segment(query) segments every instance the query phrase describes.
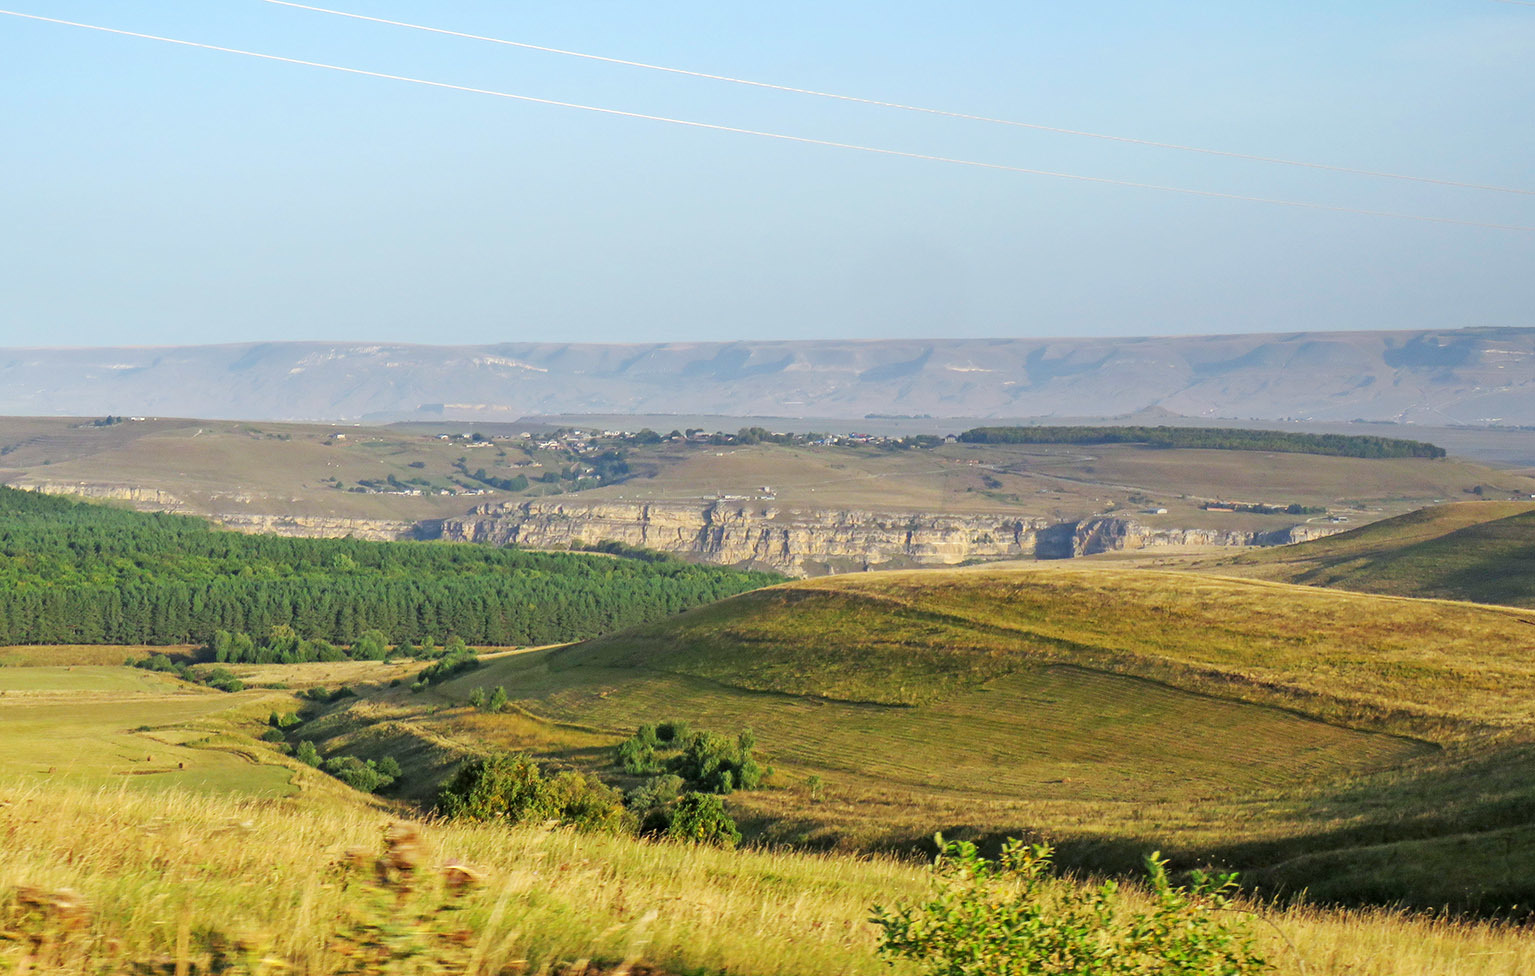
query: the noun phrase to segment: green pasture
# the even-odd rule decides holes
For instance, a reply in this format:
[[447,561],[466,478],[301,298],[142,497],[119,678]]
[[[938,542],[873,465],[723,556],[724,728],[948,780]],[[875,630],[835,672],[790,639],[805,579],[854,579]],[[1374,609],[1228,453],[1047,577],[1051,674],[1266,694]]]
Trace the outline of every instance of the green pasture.
[[149,790],[175,789],[277,796],[293,793],[290,769],[263,761],[270,756],[241,737],[227,734],[233,711],[252,704],[259,692],[228,695],[186,684],[158,674],[122,667],[0,667],[0,739],[7,747],[0,751],[0,776],[98,787]]

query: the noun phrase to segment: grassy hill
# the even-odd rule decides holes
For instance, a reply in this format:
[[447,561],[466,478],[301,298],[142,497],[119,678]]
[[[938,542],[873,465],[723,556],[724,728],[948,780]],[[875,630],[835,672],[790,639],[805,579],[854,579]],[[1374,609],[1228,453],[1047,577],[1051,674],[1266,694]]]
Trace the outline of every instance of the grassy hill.
[[[522,749],[626,783],[613,764],[613,746],[642,723],[677,719],[729,733],[750,725],[775,772],[768,789],[732,795],[732,808],[756,837],[802,845],[908,850],[937,830],[982,838],[1021,833],[1051,838],[1078,867],[1125,872],[1152,848],[1170,852],[1186,867],[1206,860],[1238,867],[1268,890],[1308,888],[1316,898],[1489,908],[1529,901],[1535,862],[1535,779],[1523,772],[1535,758],[1535,615],[1513,610],[1355,594],[1255,581],[1110,567],[1053,565],[1034,569],[869,574],[768,588],[586,644],[507,655],[420,696],[384,686],[306,727],[327,752],[405,753],[423,797],[458,754],[495,747]],[[486,715],[464,704],[474,688],[506,687],[515,711]]]
[[1474,502],[1432,507],[1314,542],[1202,563],[1202,569],[1285,581],[1377,593],[1535,607],[1535,503]]

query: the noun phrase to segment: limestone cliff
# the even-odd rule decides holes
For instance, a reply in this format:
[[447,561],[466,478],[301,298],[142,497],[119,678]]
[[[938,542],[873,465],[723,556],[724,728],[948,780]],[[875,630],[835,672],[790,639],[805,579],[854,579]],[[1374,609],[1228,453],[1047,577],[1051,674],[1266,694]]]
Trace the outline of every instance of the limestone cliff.
[[337,538],[346,537],[374,541],[395,541],[419,538],[423,528],[416,522],[326,516],[233,514],[226,513],[206,516],[215,524],[225,528],[251,533],[267,533],[287,536],[311,538]]
[[[124,501],[139,509],[196,515],[224,528],[251,533],[269,533],[295,537],[336,538],[350,536],[361,539],[387,541],[419,538],[423,532],[435,536],[435,526],[426,526],[407,520],[384,520],[300,514],[280,515],[222,512],[208,513],[165,490],[120,484],[76,482],[18,482],[15,487],[51,494],[66,495],[95,500]],[[222,496],[215,494],[215,505],[221,496],[239,502],[250,501],[247,496],[233,494]]]
[[95,500],[126,501],[137,507],[166,512],[191,512],[192,508],[177,496],[161,489],[118,484],[75,482],[15,482],[12,487],[48,494],[73,496]]
[[1004,515],[963,515],[785,508],[759,501],[719,501],[703,504],[676,503],[535,501],[484,505],[464,516],[424,522],[299,514],[273,515],[232,512],[201,512],[164,490],[117,485],[62,482],[20,485],[43,492],[125,501],[141,508],[200,514],[226,529],[304,537],[346,537],[385,541],[432,538],[542,549],[560,549],[610,540],[712,563],[770,568],[794,576],[884,568],[956,565],[964,562],[1017,558],[1067,558],[1104,552],[1170,546],[1268,546],[1304,541],[1341,531],[1333,526],[1298,525],[1279,530],[1253,531],[1154,527],[1128,517],[1106,516],[1068,522]]
[[1105,517],[1066,523],[1001,515],[954,515],[786,509],[758,502],[716,502],[707,504],[598,502],[573,504],[535,501],[483,506],[462,517],[442,520],[439,533],[443,539],[540,548],[560,548],[609,540],[716,563],[768,567],[794,575],[907,566],[953,565],[971,560],[1014,558],[1062,558],[1116,550],[1178,545],[1250,546],[1283,544],[1332,533],[1335,529],[1301,525],[1276,531],[1237,531],[1151,528],[1129,518]]

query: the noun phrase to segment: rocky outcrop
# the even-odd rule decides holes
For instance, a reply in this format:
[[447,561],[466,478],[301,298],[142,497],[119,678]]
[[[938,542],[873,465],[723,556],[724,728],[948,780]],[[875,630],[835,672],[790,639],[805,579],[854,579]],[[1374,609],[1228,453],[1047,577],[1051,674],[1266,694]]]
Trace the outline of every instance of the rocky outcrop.
[[759,566],[799,574],[903,565],[950,565],[974,558],[1022,557],[1034,553],[1034,534],[1047,522],[1001,516],[912,515],[856,511],[785,510],[759,503],[718,502],[702,505],[646,503],[600,503],[572,505],[534,501],[516,505],[482,506],[464,517],[442,520],[440,537],[451,540],[520,545],[530,548],[556,548],[610,540],[723,564]]
[[121,484],[74,482],[38,482],[30,483],[16,482],[12,487],[48,494],[72,496],[95,500],[125,501],[137,506],[153,510],[171,512],[192,512],[191,507],[172,493],[156,488],[147,488]]
[[1131,519],[1116,517],[1088,519],[1074,524],[1072,534],[1072,555],[1089,555],[1103,552],[1173,546],[1269,546],[1293,544],[1334,534],[1342,530],[1333,526],[1298,525],[1276,530],[1224,530],[1201,528],[1153,528]]
[[578,504],[532,502],[483,506],[463,517],[442,520],[439,533],[443,539],[540,548],[560,548],[609,540],[720,564],[761,566],[796,575],[905,566],[953,565],[969,561],[1011,558],[1065,558],[1115,550],[1188,545],[1244,546],[1284,544],[1331,533],[1334,529],[1299,525],[1276,531],[1239,531],[1153,528],[1129,518],[1105,517],[1066,523],[999,515],[952,515],[785,509],[759,502],[715,502],[707,504],[601,502]]
[[374,541],[396,541],[420,538],[424,530],[422,524],[409,521],[382,520],[326,516],[235,514],[226,514],[207,516],[211,522],[224,528],[251,533],[264,533],[307,538],[341,538],[346,537]]
[[[298,537],[327,538],[351,537],[377,541],[394,541],[436,534],[435,526],[404,520],[384,520],[312,515],[273,515],[242,513],[208,513],[191,506],[182,499],[162,489],[103,483],[69,482],[39,482],[35,483],[16,483],[14,487],[50,494],[74,496],[94,500],[122,501],[144,510],[198,515],[221,527],[249,533],[267,533]],[[248,502],[248,496],[216,494],[215,503],[221,497]]]
[[[722,500],[704,504],[620,502],[567,503],[546,501],[484,505],[464,516],[424,522],[294,514],[200,513],[215,524],[238,531],[302,537],[346,537],[382,541],[429,538],[541,549],[560,549],[611,541],[710,563],[768,568],[794,576],[883,568],[938,566],[1012,558],[1067,558],[1113,551],[1173,546],[1272,546],[1304,541],[1341,531],[1338,527],[1303,524],[1277,530],[1256,531],[1152,527],[1130,517],[1106,516],[1066,523],[1018,516],[893,513],[864,510],[801,510],[758,501]],[[174,512],[192,512],[182,500],[162,490],[118,485],[71,483],[17,485],[39,491],[129,502],[139,507]]]

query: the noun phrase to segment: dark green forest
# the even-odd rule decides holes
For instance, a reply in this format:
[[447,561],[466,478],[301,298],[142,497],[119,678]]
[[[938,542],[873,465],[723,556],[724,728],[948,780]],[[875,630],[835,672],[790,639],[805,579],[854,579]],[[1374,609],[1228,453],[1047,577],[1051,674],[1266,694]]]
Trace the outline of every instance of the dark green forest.
[[218,630],[266,635],[276,625],[288,625],[303,638],[352,644],[366,631],[379,630],[397,642],[456,636],[475,644],[535,644],[576,640],[646,622],[781,580],[773,574],[577,553],[532,552],[438,542],[368,542],[349,539],[302,539],[218,531],[201,519],[157,513],[147,514],[0,487],[0,644],[107,643],[142,644],[210,643]]
[[960,442],[984,444],[1098,444],[1131,443],[1160,448],[1178,448],[1261,451],[1377,459],[1392,458],[1441,458],[1447,456],[1444,449],[1430,443],[1368,435],[1319,434],[1228,428],[1117,426],[1009,426],[974,428],[958,435]]

